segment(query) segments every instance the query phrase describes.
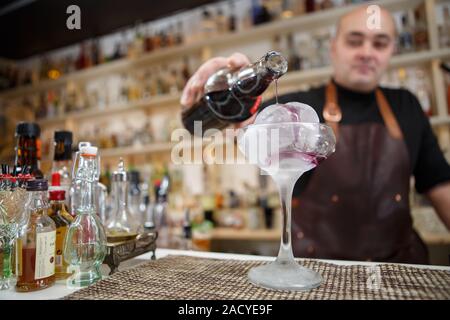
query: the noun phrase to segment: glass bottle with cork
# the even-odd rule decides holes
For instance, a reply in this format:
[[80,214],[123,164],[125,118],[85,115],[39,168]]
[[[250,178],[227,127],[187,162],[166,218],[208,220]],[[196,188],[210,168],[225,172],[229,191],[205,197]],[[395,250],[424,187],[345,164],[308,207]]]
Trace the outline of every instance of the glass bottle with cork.
[[68,270],[69,264],[65,261],[63,256],[64,242],[67,231],[70,225],[74,219],[68,212],[65,202],[65,198],[66,190],[49,190],[50,205],[49,216],[54,222],[56,226],[56,243],[55,270],[55,274],[56,280],[64,279],[68,278],[71,274]]
[[97,154],[98,150],[96,147],[88,146],[82,146],[76,156],[73,171],[73,176],[74,194],[77,200],[76,205],[76,218],[70,225],[65,237],[63,255],[66,262],[72,267],[79,269],[73,275],[68,278],[67,283],[68,287],[75,288],[87,286],[101,279],[100,267],[106,254],[106,235],[102,224],[97,214],[97,208],[95,204],[95,190],[98,184],[100,172],[100,161]]
[[47,196],[48,184],[46,179],[35,179],[27,181],[26,188],[30,194],[28,203],[26,205],[29,215],[29,220],[24,234],[17,243],[18,258],[17,261],[17,277],[16,290],[20,292],[25,292],[43,289],[52,286],[55,282],[55,255],[56,227],[54,222],[48,215],[48,203]]

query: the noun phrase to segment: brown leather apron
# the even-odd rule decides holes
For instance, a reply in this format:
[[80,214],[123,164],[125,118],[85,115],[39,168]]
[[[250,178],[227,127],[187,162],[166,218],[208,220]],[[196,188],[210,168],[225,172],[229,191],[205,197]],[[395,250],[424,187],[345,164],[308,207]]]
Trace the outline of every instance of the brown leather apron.
[[294,254],[299,257],[390,262],[417,263],[428,264],[428,253],[426,247],[413,229],[409,203],[410,177],[410,162],[407,148],[401,130],[389,104],[380,89],[376,90],[377,104],[385,124],[375,123],[365,123],[353,125],[338,125],[342,115],[337,103],[336,88],[332,81],[326,87],[326,103],[323,111],[324,119],[334,129],[337,139],[336,152],[318,166],[313,173],[304,191],[300,194],[298,205],[293,211],[293,242]]

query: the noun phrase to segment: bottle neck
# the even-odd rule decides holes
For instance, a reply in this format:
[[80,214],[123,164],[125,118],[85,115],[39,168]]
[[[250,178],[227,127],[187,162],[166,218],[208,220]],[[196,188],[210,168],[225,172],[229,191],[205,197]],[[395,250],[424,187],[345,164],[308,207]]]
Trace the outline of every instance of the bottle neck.
[[114,194],[115,200],[116,208],[121,212],[127,208],[127,202],[128,186],[126,181],[114,181],[112,184],[112,193]]
[[81,185],[79,190],[80,194],[80,205],[76,212],[83,214],[88,214],[95,213],[95,189],[98,182],[98,173],[97,158],[94,156],[89,156],[87,157],[81,156],[80,163],[76,176],[77,184]]
[[71,145],[72,144],[66,144],[62,141],[55,143],[54,158],[54,162],[61,162],[70,161],[72,156]]
[[238,71],[236,77],[233,93],[238,96],[249,96],[256,97],[261,95],[268,87],[270,83],[282,76],[287,70],[287,60],[279,54],[271,52],[258,61]]
[[33,213],[37,214],[41,214],[44,212],[41,210],[45,210],[48,209],[49,205],[47,195],[47,191],[29,191],[30,193],[30,198],[31,200],[29,204],[29,208],[32,212]]
[[57,207],[61,207],[65,205],[65,200],[50,200],[50,205]]

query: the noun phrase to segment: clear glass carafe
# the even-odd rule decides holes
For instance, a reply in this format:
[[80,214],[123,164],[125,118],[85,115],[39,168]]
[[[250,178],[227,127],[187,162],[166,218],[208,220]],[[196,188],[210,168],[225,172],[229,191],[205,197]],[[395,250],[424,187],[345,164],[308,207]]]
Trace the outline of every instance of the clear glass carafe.
[[120,159],[117,171],[113,172],[111,179],[111,194],[114,202],[111,217],[107,224],[107,236],[109,242],[114,242],[132,239],[136,237],[141,230],[141,225],[134,217],[128,205],[129,176],[125,170],[123,159]]
[[79,204],[76,208],[76,218],[67,231],[64,248],[64,258],[71,268],[75,268],[75,272],[67,281],[68,287],[80,287],[87,286],[101,279],[100,267],[106,254],[106,235],[102,224],[96,211],[95,199],[95,189],[99,181],[100,169],[100,163],[96,147],[86,146],[80,149],[76,156],[73,169],[73,177],[74,183],[77,187],[75,193],[76,196],[79,200]]

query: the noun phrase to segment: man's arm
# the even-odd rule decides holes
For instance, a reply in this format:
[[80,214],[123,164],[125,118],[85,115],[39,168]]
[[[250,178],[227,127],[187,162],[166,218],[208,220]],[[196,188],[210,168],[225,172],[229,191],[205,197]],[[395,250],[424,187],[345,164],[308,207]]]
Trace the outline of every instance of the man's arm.
[[426,195],[430,201],[440,218],[446,226],[449,231],[450,229],[450,182],[445,182],[447,183],[440,184],[434,187],[427,192]]

